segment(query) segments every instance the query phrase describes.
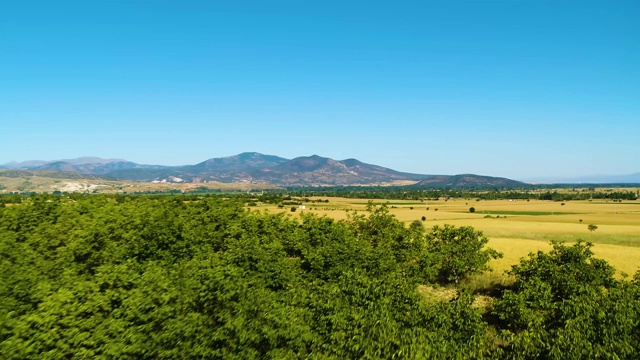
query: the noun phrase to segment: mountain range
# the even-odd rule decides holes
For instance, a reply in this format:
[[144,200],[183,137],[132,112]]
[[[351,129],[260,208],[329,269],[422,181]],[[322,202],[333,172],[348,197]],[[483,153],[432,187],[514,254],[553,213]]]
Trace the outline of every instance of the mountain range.
[[51,161],[40,161],[12,162],[0,166],[2,169],[74,173],[92,177],[98,176],[106,178],[148,182],[179,183],[199,183],[214,182],[268,184],[280,186],[366,185],[397,184],[414,184],[437,187],[445,186],[458,187],[494,186],[501,187],[520,187],[528,185],[511,179],[469,174],[455,175],[431,175],[406,173],[371,164],[367,164],[355,159],[336,160],[316,155],[288,159],[272,155],[266,155],[254,152],[247,152],[238,155],[207,160],[194,165],[174,166],[151,165],[139,164],[121,159],[105,159],[89,157]]

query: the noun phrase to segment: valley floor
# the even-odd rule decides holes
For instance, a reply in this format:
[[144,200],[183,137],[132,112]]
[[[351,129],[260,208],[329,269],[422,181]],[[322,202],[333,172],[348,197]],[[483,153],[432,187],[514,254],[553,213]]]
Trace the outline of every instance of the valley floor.
[[[306,205],[304,210],[338,219],[346,219],[350,211],[365,211],[370,200],[375,204],[388,206],[392,214],[405,223],[421,220],[427,229],[435,225],[451,224],[457,226],[469,225],[481,231],[490,239],[489,246],[504,253],[504,258],[492,261],[494,272],[501,273],[531,252],[551,250],[550,242],[554,240],[573,242],[580,240],[595,243],[593,250],[596,256],[607,260],[621,272],[632,274],[640,269],[640,201],[629,201],[617,202],[600,200],[559,202],[539,200],[484,200],[480,201],[460,199],[415,201],[391,200],[373,200],[342,198],[328,198],[329,202]],[[257,208],[264,208],[271,212],[284,212],[299,215],[301,210],[291,213],[289,207],[279,209],[273,205],[261,205]],[[597,229],[591,232],[588,228],[589,223],[596,225]],[[476,210],[472,213],[468,210],[472,207]]]

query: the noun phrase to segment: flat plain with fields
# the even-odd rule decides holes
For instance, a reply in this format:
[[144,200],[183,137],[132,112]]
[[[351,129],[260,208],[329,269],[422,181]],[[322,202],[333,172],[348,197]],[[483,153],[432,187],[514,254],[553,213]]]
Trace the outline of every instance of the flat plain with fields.
[[[595,256],[605,259],[621,273],[632,274],[640,269],[640,200],[616,202],[611,200],[571,201],[560,202],[543,200],[487,200],[447,199],[418,201],[414,200],[395,200],[336,198],[328,198],[328,203],[316,203],[306,204],[304,210],[298,209],[292,213],[290,207],[279,208],[274,205],[259,205],[258,209],[266,209],[271,212],[284,212],[297,216],[303,211],[324,215],[337,219],[346,219],[349,213],[366,211],[368,204],[387,206],[391,214],[407,224],[419,219],[428,228],[437,225],[471,226],[483,232],[489,239],[489,246],[503,253],[505,257],[491,261],[494,273],[488,276],[498,276],[531,252],[551,250],[551,241],[564,241],[572,243],[581,240],[593,243]],[[590,223],[596,225],[597,229],[591,232],[588,227]],[[309,200],[317,200],[322,198],[315,197]],[[475,211],[470,213],[472,206]]]

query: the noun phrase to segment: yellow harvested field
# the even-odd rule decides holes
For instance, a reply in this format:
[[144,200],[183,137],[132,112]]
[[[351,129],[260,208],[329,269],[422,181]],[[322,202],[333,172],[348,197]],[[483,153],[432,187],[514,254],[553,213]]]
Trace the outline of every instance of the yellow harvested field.
[[[520,258],[525,257],[530,253],[535,253],[538,251],[548,251],[552,249],[551,243],[547,242],[535,240],[528,240],[509,238],[490,238],[489,246],[503,253],[504,257],[501,259],[492,260],[491,266],[496,273],[501,273],[510,269],[513,264],[519,263]],[[594,244],[593,251],[596,257],[601,258],[607,261],[619,271],[632,275],[640,269],[640,247],[634,247],[605,244]]]
[[[371,200],[375,204],[385,204],[394,216],[406,223],[425,218],[424,225],[428,228],[434,225],[451,224],[457,226],[468,225],[480,230],[490,239],[489,246],[504,253],[504,258],[493,261],[492,266],[497,273],[501,274],[530,253],[540,250],[547,251],[551,249],[550,241],[555,240],[573,242],[582,240],[594,243],[593,250],[596,256],[606,260],[620,271],[631,275],[640,269],[640,201],[629,201],[617,202],[600,200],[559,202],[536,200],[527,201],[491,200],[478,201],[461,199],[416,201],[388,200]],[[370,200],[340,198],[328,198],[329,203],[305,203],[305,211],[327,216],[337,219],[347,219],[347,211],[365,211]],[[302,210],[292,213],[288,205],[283,210],[271,205],[262,205],[257,208],[267,209],[272,212],[284,212],[298,217]],[[597,225],[596,231],[589,231],[588,224]],[[474,214],[469,211],[470,207],[476,208]]]

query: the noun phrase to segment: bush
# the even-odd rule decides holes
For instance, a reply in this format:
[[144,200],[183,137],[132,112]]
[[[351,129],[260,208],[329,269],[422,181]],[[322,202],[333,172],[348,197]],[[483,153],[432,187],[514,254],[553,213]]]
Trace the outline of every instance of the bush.
[[457,228],[451,225],[445,225],[442,227],[436,225],[427,234],[427,252],[438,259],[437,281],[441,283],[449,283],[453,282],[457,283],[470,275],[478,274],[491,269],[488,265],[489,260],[503,257],[503,255],[495,250],[490,248],[482,249],[488,243],[488,239],[483,235],[481,231],[477,231],[469,226],[464,226]]
[[421,221],[419,220],[415,220],[410,224],[410,228],[415,229],[419,229],[423,228],[423,225]]
[[474,213],[476,209],[474,207],[470,207],[469,210],[470,213]]
[[[504,328],[503,334],[508,341],[507,358],[565,359],[567,354],[576,354],[571,358],[611,358],[630,359],[639,357],[640,334],[637,330],[637,320],[640,315],[640,306],[637,300],[640,295],[640,287],[637,282],[618,281],[614,278],[615,270],[606,261],[594,258],[589,243],[579,242],[572,246],[566,246],[560,243],[553,243],[553,250],[549,253],[530,254],[528,259],[522,259],[509,273],[515,277],[515,283],[512,289],[504,291],[502,298],[494,303],[493,316],[501,321],[500,326]],[[640,279],[640,272],[635,278]]]

